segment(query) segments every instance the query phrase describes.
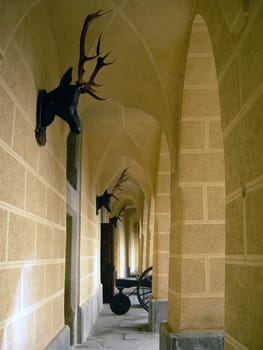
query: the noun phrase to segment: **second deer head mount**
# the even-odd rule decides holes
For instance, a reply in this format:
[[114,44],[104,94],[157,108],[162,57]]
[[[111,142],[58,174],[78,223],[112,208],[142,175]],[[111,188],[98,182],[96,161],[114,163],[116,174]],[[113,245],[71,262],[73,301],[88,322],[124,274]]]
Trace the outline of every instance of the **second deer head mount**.
[[109,223],[115,227],[116,229],[117,227],[117,223],[118,221],[122,221],[123,215],[124,210],[125,212],[126,206],[125,204],[120,211],[119,214],[110,218],[109,219]]
[[127,168],[123,170],[118,180],[110,193],[106,190],[105,190],[103,194],[99,196],[97,194],[96,199],[96,213],[97,215],[100,208],[105,207],[109,213],[110,212],[112,211],[111,204],[111,197],[113,197],[118,200],[120,199],[114,195],[116,194],[113,194],[118,190],[122,190],[123,188],[122,186],[124,182],[128,180],[127,174],[128,168]]
[[[101,55],[100,47],[102,34],[99,35],[96,52],[96,55],[92,56],[86,56],[85,51],[85,39],[90,22],[97,18],[108,13],[110,11],[104,12],[100,10],[87,16],[83,25],[80,40],[80,52],[78,66],[78,79],[75,84],[71,84],[72,80],[72,67],[67,70],[63,76],[58,87],[48,93],[46,90],[40,90],[38,95],[37,108],[37,120],[35,132],[36,139],[39,145],[43,146],[46,142],[46,129],[53,121],[56,115],[58,116],[67,122],[72,132],[77,134],[81,131],[79,115],[78,116],[77,107],[80,94],[87,93],[96,99],[101,100],[106,100],[96,95],[95,87],[103,86],[96,83],[94,80],[96,76],[102,67],[114,63],[112,62],[105,62],[105,60],[109,54]],[[84,65],[86,62],[95,59],[97,60],[96,65],[88,81],[84,81],[83,77],[85,72]]]

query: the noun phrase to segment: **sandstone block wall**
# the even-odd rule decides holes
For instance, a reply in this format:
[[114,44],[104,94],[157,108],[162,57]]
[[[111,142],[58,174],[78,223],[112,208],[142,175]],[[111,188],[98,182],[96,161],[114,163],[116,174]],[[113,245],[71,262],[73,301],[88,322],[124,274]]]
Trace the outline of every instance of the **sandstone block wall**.
[[[0,348],[23,348],[37,349],[44,348],[50,341],[64,326],[64,295],[66,207],[65,182],[65,143],[66,135],[64,127],[57,119],[48,132],[48,141],[46,147],[41,148],[37,145],[34,135],[36,112],[37,89],[42,88],[50,88],[49,84],[57,80],[56,67],[56,53],[49,26],[45,19],[45,8],[40,4],[34,7],[29,17],[22,15],[26,7],[22,4],[19,8],[1,7],[0,22],[1,53],[0,58],[0,118],[2,127],[0,133],[0,213],[1,219],[0,242],[0,287],[1,293]],[[41,38],[45,42],[49,42],[49,47],[40,47]],[[22,18],[22,22],[16,22]]]
[[154,265],[153,275],[152,298],[156,300],[167,300],[168,296],[168,282],[169,260],[170,220],[170,157],[168,148],[165,137],[162,136],[160,145],[159,166],[157,175],[155,216],[154,239],[153,259]]

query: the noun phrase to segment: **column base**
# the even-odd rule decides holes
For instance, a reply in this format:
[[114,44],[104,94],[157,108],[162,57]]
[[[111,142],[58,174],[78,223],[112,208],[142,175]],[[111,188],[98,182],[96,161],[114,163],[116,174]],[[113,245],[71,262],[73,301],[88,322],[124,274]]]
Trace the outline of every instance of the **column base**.
[[195,350],[224,350],[224,332],[194,332],[176,333],[172,333],[169,328],[167,322],[163,322],[160,326],[160,349],[165,350],[190,350],[188,349]]
[[69,350],[71,349],[70,340],[70,330],[68,326],[64,326],[62,329],[56,336],[48,345],[45,349],[48,350]]
[[168,301],[166,300],[161,300],[151,299],[149,305],[149,312],[148,316],[149,328],[151,332],[159,332],[160,327],[160,323],[166,321],[167,319],[167,311]]
[[91,331],[94,324],[98,317],[98,315],[101,310],[103,306],[102,297],[102,286],[100,286],[93,294],[89,299],[89,300],[80,306],[78,312],[78,343],[81,344],[85,342]]

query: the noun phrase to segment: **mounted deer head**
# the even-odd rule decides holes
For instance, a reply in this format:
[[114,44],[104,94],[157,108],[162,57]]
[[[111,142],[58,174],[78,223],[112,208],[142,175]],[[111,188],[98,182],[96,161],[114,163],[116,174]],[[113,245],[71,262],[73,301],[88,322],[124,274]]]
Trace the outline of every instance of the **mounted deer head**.
[[[79,115],[78,116],[77,107],[80,94],[87,93],[96,99],[101,100],[106,100],[96,95],[95,87],[103,86],[93,81],[101,68],[114,62],[104,62],[109,53],[102,56],[100,51],[101,39],[102,33],[99,37],[95,56],[86,56],[85,51],[85,40],[88,28],[92,20],[108,13],[108,12],[97,11],[97,12],[88,15],[83,25],[80,40],[80,54],[78,66],[78,79],[74,85],[71,85],[72,79],[72,67],[67,70],[63,76],[58,87],[48,93],[44,90],[40,90],[38,95],[37,110],[37,123],[35,131],[35,136],[39,145],[43,146],[46,142],[46,129],[53,121],[56,115],[58,116],[67,122],[72,132],[77,134],[81,131]],[[85,72],[84,65],[86,62],[95,59],[97,60],[96,65],[88,81],[85,81],[83,77]]]
[[98,210],[104,207],[110,212],[112,211],[111,204],[111,197],[113,197],[118,200],[120,199],[113,194],[118,190],[123,190],[122,185],[126,180],[127,182],[127,172],[128,168],[127,168],[125,169],[124,169],[119,178],[117,182],[114,186],[110,194],[106,189],[104,192],[101,196],[97,196],[96,199],[96,214],[98,214]]
[[114,217],[109,218],[109,223],[113,225],[116,229],[117,227],[117,222],[119,221],[117,220],[122,221],[123,213],[126,208],[126,205],[124,205],[123,208],[122,208],[117,216],[112,216]]

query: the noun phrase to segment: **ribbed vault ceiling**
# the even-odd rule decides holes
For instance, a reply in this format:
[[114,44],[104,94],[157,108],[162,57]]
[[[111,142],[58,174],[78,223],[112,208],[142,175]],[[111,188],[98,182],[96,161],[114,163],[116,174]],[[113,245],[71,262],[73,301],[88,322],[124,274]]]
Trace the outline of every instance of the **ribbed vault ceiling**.
[[[52,47],[52,57],[56,57],[57,62],[48,62],[61,77],[69,67],[73,67],[73,78],[75,82],[79,55],[79,41],[82,25],[87,15],[100,10],[110,10],[109,14],[101,17],[92,22],[88,30],[85,47],[87,55],[94,55],[99,34],[103,31],[102,48],[103,53],[111,51],[109,60],[116,59],[113,64],[105,67],[100,71],[96,81],[106,85],[99,89],[99,95],[111,99],[106,102],[97,102],[87,94],[81,96],[78,110],[82,120],[83,129],[82,136],[87,138],[87,153],[91,183],[97,192],[102,192],[105,188],[110,189],[124,168],[129,167],[129,180],[123,193],[128,201],[141,208],[144,200],[150,201],[155,182],[159,153],[160,136],[165,134],[169,148],[173,147],[172,143],[177,111],[176,106],[181,93],[177,88],[182,83],[185,59],[181,59],[187,50],[185,36],[190,32],[193,13],[193,0],[152,0],[26,0],[21,3],[17,0],[12,11],[12,2],[4,1],[5,5],[2,9],[3,20],[0,24],[0,31],[9,35],[1,35],[0,52],[4,55],[13,34],[24,19],[33,23],[38,17],[34,18],[36,7],[40,6],[43,20],[43,33],[41,33],[43,53],[46,47]],[[93,70],[94,64],[90,62],[85,67],[88,73]],[[14,22],[6,21],[11,11],[14,15]],[[41,82],[45,76],[40,75],[36,80],[37,84]],[[55,45],[47,45],[52,35]],[[38,88],[50,88],[45,85]],[[9,27],[4,27],[7,22]]]
[[91,183],[97,187],[98,193],[102,193],[106,187],[110,191],[119,178],[122,170],[127,168],[128,179],[123,186],[123,190],[119,194],[121,198],[125,198],[138,207],[143,199],[143,193],[146,198],[150,198],[152,192],[154,187],[154,175],[156,171],[159,150],[160,132],[159,123],[151,116],[141,111],[132,108],[124,107],[112,102],[97,102],[87,108],[84,114],[85,126],[83,132],[85,137],[87,137],[88,150],[87,155],[89,159],[91,178]]
[[[83,137],[87,137],[88,148],[87,155],[90,166],[91,183],[95,186],[97,193],[102,193],[106,187],[109,191],[124,168],[128,168],[129,180],[120,196],[137,207],[141,207],[144,199],[150,202],[154,187],[158,162],[160,138],[163,132],[169,137],[171,116],[173,112],[175,96],[176,57],[179,53],[175,44],[179,35],[175,19],[177,11],[190,13],[191,1],[181,2],[169,0],[165,2],[165,7],[162,1],[146,1],[78,0],[72,1],[66,0],[47,0],[46,2],[52,28],[57,45],[59,68],[61,75],[72,65],[75,75],[77,70],[79,39],[82,25],[87,14],[100,10],[110,10],[110,13],[95,20],[90,25],[86,41],[86,51],[90,56],[95,53],[98,35],[103,31],[102,48],[104,53],[112,51],[108,60],[116,60],[112,65],[104,67],[100,72],[96,81],[106,85],[99,89],[99,95],[111,99],[107,102],[95,102],[89,95],[82,96],[79,106],[79,110],[84,126]],[[93,64],[89,62],[86,66],[87,75],[93,68]]]

